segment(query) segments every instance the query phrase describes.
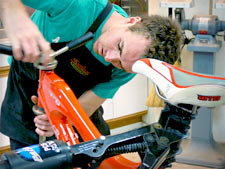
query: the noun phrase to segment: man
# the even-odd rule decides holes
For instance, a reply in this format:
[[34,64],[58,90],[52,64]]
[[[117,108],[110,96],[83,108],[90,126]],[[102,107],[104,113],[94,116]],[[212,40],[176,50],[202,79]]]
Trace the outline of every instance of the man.
[[[31,96],[36,94],[38,83],[38,71],[31,63],[35,62],[39,57],[41,53],[44,57],[44,64],[49,63],[49,55],[52,51],[64,46],[68,42],[80,37],[85,34],[105,7],[108,1],[106,0],[48,0],[44,1],[34,0],[23,0],[24,4],[38,10],[33,15],[31,21],[25,11],[23,5],[20,0],[0,0],[1,13],[7,34],[12,43],[14,56],[10,71],[6,95],[2,105],[0,131],[10,137],[11,149],[22,147],[28,145],[37,143],[38,139],[38,134],[49,137],[54,134],[46,116],[47,115],[34,116],[31,109],[33,104],[30,100]],[[134,77],[132,73],[132,66],[134,62],[143,57],[151,57],[174,63],[179,55],[181,35],[180,27],[169,19],[158,16],[144,17],[128,17],[126,13],[119,7],[114,5],[112,9],[102,23],[94,33],[94,39],[86,44],[85,46],[64,54],[56,58],[59,63],[55,71],[60,76],[67,82],[79,99],[79,101],[85,111],[91,118],[101,133],[105,135],[109,134],[109,130],[102,117],[102,111],[101,104],[108,98],[112,98],[116,92],[120,87]],[[77,70],[80,66],[86,70],[81,69]],[[34,118],[35,126],[33,123]]]

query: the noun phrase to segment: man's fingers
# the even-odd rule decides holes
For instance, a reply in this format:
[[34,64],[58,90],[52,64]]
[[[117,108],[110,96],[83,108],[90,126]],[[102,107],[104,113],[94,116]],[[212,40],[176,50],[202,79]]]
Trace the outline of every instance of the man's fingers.
[[38,97],[34,95],[31,97],[31,101],[35,104],[37,104],[38,101]]
[[54,132],[52,131],[47,131],[41,130],[38,128],[36,128],[35,132],[39,135],[41,136],[50,137],[54,135]]
[[38,115],[40,116],[36,116],[34,119],[35,126],[37,127],[35,131],[37,131],[35,132],[41,136],[44,136],[49,137],[53,135],[54,133],[53,129],[48,119],[47,115]]
[[43,125],[50,124],[50,123],[46,114],[42,114],[44,115],[39,115],[34,118],[34,122],[36,123],[43,124]]
[[52,126],[50,125],[43,125],[36,123],[35,122],[35,126],[38,128],[42,130],[49,131],[53,131]]
[[13,54],[14,58],[21,61],[33,63],[37,61],[40,57],[44,57],[42,58],[41,58],[43,65],[47,65],[51,60],[50,55],[53,51],[52,50],[49,43],[44,39],[41,33],[38,34],[33,37],[32,38],[27,35],[22,37],[24,38],[22,39],[19,37],[15,38],[11,38],[12,40],[11,45],[12,43]]
[[42,53],[42,57],[44,58],[41,58],[43,63],[43,65],[47,65],[51,60],[50,55],[52,51],[49,43],[41,36],[39,37],[38,37],[37,41],[38,41],[40,49]]
[[13,55],[16,60],[33,63],[37,61],[38,57],[39,59],[42,53],[44,57],[43,60],[46,65],[50,60],[49,56],[51,52],[51,50],[50,43],[45,40],[43,36],[34,23],[29,20],[28,19],[26,25],[25,23],[25,28],[19,32],[18,32],[17,28],[16,30],[12,29],[10,32],[9,30],[7,35],[11,42],[11,44],[13,48]]
[[29,62],[33,63],[40,57],[40,53],[41,53],[39,49],[38,44],[35,40],[35,38],[30,38],[32,39],[27,38],[26,41],[25,40],[22,44],[22,47],[24,52],[24,56],[25,56],[23,59],[24,62]]
[[13,49],[12,47],[13,53],[13,55],[16,60],[22,60],[24,56],[23,55],[22,49],[19,43],[15,41],[12,41],[12,45]]

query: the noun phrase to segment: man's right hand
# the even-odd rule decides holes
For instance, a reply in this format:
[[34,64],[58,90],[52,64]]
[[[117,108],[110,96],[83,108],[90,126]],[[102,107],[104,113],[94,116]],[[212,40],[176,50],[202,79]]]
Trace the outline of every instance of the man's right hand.
[[43,64],[46,65],[50,60],[49,55],[51,52],[50,44],[45,40],[38,28],[32,21],[29,16],[20,0],[0,0],[1,16],[6,33],[10,41],[13,48],[14,59],[21,60],[21,61],[34,63],[40,57],[41,53],[43,57]]

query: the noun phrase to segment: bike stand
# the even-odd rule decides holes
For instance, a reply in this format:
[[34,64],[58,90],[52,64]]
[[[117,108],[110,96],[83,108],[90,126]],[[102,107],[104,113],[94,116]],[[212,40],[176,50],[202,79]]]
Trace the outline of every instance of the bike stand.
[[[214,168],[225,168],[225,147],[223,147],[216,142],[213,137],[212,130],[213,124],[212,109],[206,108],[199,108],[196,117],[192,122],[192,128],[191,139],[189,145],[185,148],[181,154],[177,156],[176,160],[178,163],[182,163],[194,165],[207,167]],[[212,39],[213,37],[206,35],[197,35],[195,41],[192,41],[188,46],[188,50],[194,51],[194,56],[193,71],[196,72],[208,74],[214,74],[214,54],[221,48],[221,43]],[[205,43],[201,45],[199,39],[201,39],[203,38],[209,41],[213,41],[213,43]]]

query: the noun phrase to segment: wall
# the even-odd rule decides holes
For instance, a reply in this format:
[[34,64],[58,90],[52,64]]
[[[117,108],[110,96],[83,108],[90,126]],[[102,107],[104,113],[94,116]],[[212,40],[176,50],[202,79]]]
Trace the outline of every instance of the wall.
[[114,99],[108,99],[103,105],[105,111],[104,118],[106,119],[110,119],[123,116],[134,113],[146,110],[147,108],[145,104],[147,97],[147,78],[141,75],[136,75],[136,77],[126,84],[120,88],[113,98]]
[[[3,95],[4,97],[7,81],[7,77],[1,77],[0,80],[0,95],[1,93],[0,98],[0,106],[1,108],[1,104],[3,100]],[[0,147],[3,146],[8,145],[9,139],[8,141],[8,137],[4,136],[1,132],[0,135]],[[8,65],[7,60],[7,56],[3,55],[0,54],[0,66],[4,66]]]
[[[193,8],[189,8],[185,9],[185,13],[186,19],[190,19],[196,14],[205,14],[207,15],[211,13],[218,16],[220,20],[221,20],[225,21],[225,14],[224,9],[218,9],[210,8],[211,4],[210,5],[211,0],[194,0],[195,4]],[[225,142],[225,135],[220,133],[225,133],[225,106],[221,106],[213,109],[213,131],[214,139],[218,141],[219,142]],[[225,76],[225,65],[224,67],[225,59],[225,44],[223,38],[224,37],[217,37],[217,39],[222,41],[222,47],[219,52],[216,53],[215,60],[215,74],[218,75]],[[188,51],[186,45],[183,49],[181,56],[182,60],[182,68],[186,69],[187,70],[192,71],[193,65],[193,52]],[[149,14],[159,14],[164,16],[168,16],[168,9],[166,8],[160,8],[159,5],[159,0],[150,0],[149,3]],[[154,122],[158,119],[160,111],[160,108],[149,108],[149,113],[145,120],[149,122]],[[189,31],[185,31],[185,33],[189,38],[193,37],[192,33]],[[214,7],[214,5],[211,6]],[[148,83],[151,84],[151,82]]]

